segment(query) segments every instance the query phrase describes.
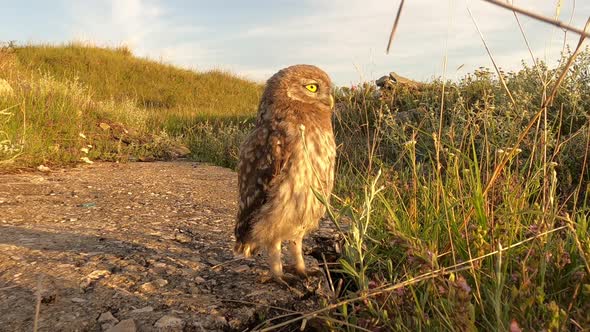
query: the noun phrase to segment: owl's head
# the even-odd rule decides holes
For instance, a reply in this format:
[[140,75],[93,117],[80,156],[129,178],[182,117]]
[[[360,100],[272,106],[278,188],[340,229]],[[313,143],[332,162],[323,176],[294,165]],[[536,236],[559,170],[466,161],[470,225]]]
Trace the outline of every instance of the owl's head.
[[295,65],[283,69],[276,73],[268,80],[265,94],[267,98],[270,98],[282,100],[286,99],[291,102],[295,101],[301,103],[310,105],[323,110],[329,111],[333,108],[334,102],[332,94],[332,84],[330,78],[324,71],[317,67],[312,65]]

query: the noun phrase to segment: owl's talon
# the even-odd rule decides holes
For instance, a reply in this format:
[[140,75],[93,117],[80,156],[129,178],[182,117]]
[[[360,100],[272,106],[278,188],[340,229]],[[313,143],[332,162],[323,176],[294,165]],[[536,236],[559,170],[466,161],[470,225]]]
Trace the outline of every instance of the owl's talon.
[[312,277],[319,277],[323,276],[323,274],[322,269],[317,267],[309,268],[302,268],[304,269],[298,268],[294,265],[290,265],[285,268],[285,270],[298,276],[299,278],[304,279],[308,279]]
[[322,277],[323,275],[323,273],[321,269],[319,268],[309,268],[302,271],[298,271],[297,274],[301,277],[307,279],[311,278],[312,277]]
[[297,276],[290,273],[286,273],[279,276],[270,274],[263,275],[259,278],[259,282],[263,283],[264,284],[272,282],[276,282],[278,284],[289,288],[290,287],[297,285],[298,282],[301,282],[301,279]]
[[276,283],[290,291],[299,297],[303,297],[304,294],[296,288],[294,286],[301,281],[299,278],[293,275],[289,274],[285,274],[281,276],[274,276],[273,279]]
[[279,282],[280,284],[285,285],[288,287],[292,287],[296,285],[301,282],[300,278],[294,275],[290,274],[284,274],[280,277],[274,277],[275,281]]

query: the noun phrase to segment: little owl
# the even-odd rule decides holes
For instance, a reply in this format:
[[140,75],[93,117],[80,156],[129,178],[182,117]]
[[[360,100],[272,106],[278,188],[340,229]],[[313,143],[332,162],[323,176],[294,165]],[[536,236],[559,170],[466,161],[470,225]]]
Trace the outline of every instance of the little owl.
[[324,71],[312,65],[296,65],[280,70],[268,80],[260,103],[255,127],[241,146],[238,165],[239,207],[235,229],[236,242],[234,252],[248,257],[259,248],[267,249],[270,269],[275,281],[285,284],[281,258],[281,245],[283,241],[291,241],[291,251],[295,260],[295,270],[302,278],[307,275],[302,253],[302,240],[307,233],[318,227],[319,218],[325,213],[325,205],[316,197],[316,193],[328,200],[333,187],[335,158],[335,145],[331,117],[334,101],[331,91],[331,80]]

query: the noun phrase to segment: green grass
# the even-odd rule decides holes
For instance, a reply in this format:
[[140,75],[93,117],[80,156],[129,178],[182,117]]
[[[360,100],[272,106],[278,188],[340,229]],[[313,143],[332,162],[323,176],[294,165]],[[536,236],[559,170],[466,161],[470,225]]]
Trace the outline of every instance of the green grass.
[[[330,272],[335,285],[334,296],[325,298],[325,310],[313,313],[336,330],[405,331],[498,331],[517,330],[580,331],[590,329],[590,174],[588,162],[590,158],[590,51],[580,54],[557,91],[554,102],[541,108],[564,67],[550,68],[543,63],[504,75],[513,103],[495,73],[483,68],[455,82],[433,81],[418,89],[399,86],[377,98],[375,85],[366,83],[354,88],[336,88],[337,106],[334,118],[338,147],[337,182],[329,215],[346,230],[344,251],[339,266]],[[133,57],[127,49],[106,49],[70,45],[62,46],[28,46],[0,52],[0,78],[6,79],[15,91],[0,101],[0,158],[7,169],[77,163],[84,155],[93,160],[127,160],[151,154],[165,159],[168,147],[178,143],[190,146],[192,158],[231,167],[236,165],[238,146],[249,129],[262,87],[221,72],[196,73]],[[88,153],[79,150],[91,144]]]
[[[338,91],[340,103],[336,119],[337,140],[340,144],[336,202],[332,210],[332,219],[338,222],[350,220],[350,231],[345,235],[346,245],[339,272],[345,274],[347,282],[333,302],[329,317],[370,330],[431,331],[506,331],[518,326],[524,330],[587,330],[590,326],[590,226],[590,173],[588,169],[590,157],[590,53],[586,51],[579,56],[567,73],[553,103],[545,109],[541,107],[547,97],[542,88],[547,85],[550,92],[563,68],[549,69],[543,64],[504,75],[515,102],[511,101],[495,74],[484,68],[456,82],[435,81],[418,91],[400,86],[378,98],[374,97],[375,87],[367,83],[353,90],[345,88]],[[332,323],[334,328],[348,329],[345,324]]]
[[[220,146],[234,146],[237,139],[205,141],[215,137],[202,137],[205,128],[209,132],[230,123],[240,123],[254,115],[263,86],[221,71],[195,72],[136,57],[125,47],[111,49],[72,44],[58,46],[41,45],[37,46],[7,47],[0,49],[0,77],[12,87],[13,93],[6,93],[0,100],[0,168],[9,169],[36,167],[41,164],[58,167],[80,162],[80,158],[88,157],[92,160],[133,160],[146,157],[164,158],[169,154],[166,149],[182,144],[190,147],[194,158],[219,162],[227,158],[222,155],[215,158],[219,151],[226,152]],[[89,149],[88,154],[80,149]]]
[[117,102],[133,101],[137,107],[162,111],[173,109],[189,115],[214,116],[248,116],[255,112],[260,91],[260,85],[237,77],[229,73],[219,71],[199,72],[181,69],[173,66],[135,57],[127,47],[111,49],[71,44],[62,46],[23,46],[15,49],[15,54],[21,67],[31,72],[46,73],[59,81],[76,80],[84,86],[91,87],[92,100],[99,101],[113,100]]

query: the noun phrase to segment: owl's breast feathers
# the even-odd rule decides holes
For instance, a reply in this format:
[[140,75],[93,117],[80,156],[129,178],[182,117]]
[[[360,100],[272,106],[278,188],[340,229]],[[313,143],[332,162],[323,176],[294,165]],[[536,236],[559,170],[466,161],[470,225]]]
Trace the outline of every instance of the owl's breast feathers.
[[321,193],[329,195],[332,189],[335,152],[331,123],[324,129],[319,122],[304,121],[305,125],[299,121],[290,121],[283,119],[283,121],[260,121],[244,142],[240,150],[240,161],[238,166],[239,206],[235,232],[237,241],[235,249],[236,253],[245,253],[244,244],[261,239],[252,239],[253,227],[263,218],[265,223],[277,225],[267,230],[271,233],[275,231],[284,233],[284,227],[276,224],[283,223],[297,224],[306,221],[300,220],[284,220],[301,218],[307,215],[307,219],[319,218],[318,214],[324,212],[323,208],[312,192],[310,186],[316,187]]

